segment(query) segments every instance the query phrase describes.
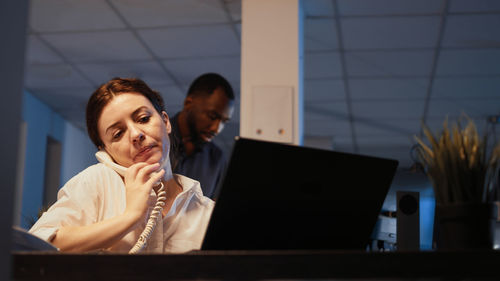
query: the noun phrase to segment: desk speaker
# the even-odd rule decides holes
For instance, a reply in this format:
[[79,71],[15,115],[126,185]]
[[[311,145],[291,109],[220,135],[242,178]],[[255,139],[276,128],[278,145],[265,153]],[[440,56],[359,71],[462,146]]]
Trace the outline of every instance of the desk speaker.
[[420,246],[420,224],[419,219],[420,215],[419,204],[419,192],[398,191],[396,192],[397,202],[397,224],[396,228],[397,238],[397,250],[419,250]]

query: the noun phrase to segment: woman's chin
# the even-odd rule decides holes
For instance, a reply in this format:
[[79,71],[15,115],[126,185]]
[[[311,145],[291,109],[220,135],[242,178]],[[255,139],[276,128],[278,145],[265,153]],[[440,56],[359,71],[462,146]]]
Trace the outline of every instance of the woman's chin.
[[162,155],[158,153],[156,155],[156,153],[144,161],[145,162],[149,164],[159,163],[161,164],[163,159]]

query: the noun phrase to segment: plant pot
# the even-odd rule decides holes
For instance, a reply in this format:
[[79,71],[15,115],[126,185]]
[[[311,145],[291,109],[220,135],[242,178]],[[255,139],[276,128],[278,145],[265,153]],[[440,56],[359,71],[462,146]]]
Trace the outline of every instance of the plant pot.
[[453,204],[448,204],[444,205],[440,204],[436,205],[436,246],[437,249],[449,249],[453,250],[466,249],[492,249],[493,245],[495,226],[497,214],[497,206],[492,203],[457,203]]

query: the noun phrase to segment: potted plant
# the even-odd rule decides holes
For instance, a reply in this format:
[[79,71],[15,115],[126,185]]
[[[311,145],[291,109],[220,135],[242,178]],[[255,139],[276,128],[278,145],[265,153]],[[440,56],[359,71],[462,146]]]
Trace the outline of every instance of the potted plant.
[[499,170],[500,144],[494,144],[489,148],[487,134],[480,139],[475,124],[471,119],[467,118],[468,122],[465,128],[461,128],[460,119],[449,128],[448,121],[444,122],[443,131],[437,135],[433,135],[429,128],[423,124],[423,132],[428,141],[429,145],[416,136],[418,155],[433,186],[436,204],[437,248],[448,249],[492,248],[497,211],[496,205],[492,201],[492,196],[496,188]]

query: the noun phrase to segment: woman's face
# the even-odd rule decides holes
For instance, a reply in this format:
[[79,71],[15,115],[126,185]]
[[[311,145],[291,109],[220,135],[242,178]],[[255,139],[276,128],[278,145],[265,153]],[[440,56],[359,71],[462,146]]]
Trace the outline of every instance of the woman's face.
[[133,93],[123,93],[116,96],[104,107],[98,122],[98,127],[99,135],[104,145],[104,148],[118,164],[128,167],[137,162],[160,163],[168,157],[170,143],[168,136],[171,130],[170,122],[166,113],[164,112],[160,115],[149,100],[141,94]]

